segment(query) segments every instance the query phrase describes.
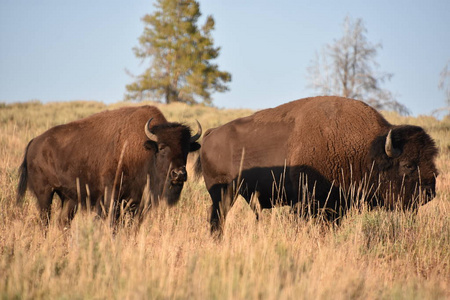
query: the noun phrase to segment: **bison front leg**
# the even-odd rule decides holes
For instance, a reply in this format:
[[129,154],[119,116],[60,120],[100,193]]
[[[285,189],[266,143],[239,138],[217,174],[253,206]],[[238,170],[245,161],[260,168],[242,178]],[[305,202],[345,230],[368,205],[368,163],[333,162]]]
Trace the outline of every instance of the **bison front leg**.
[[257,222],[258,221],[259,221],[262,210],[261,207],[259,200],[259,193],[258,191],[254,191],[256,192],[252,194],[250,198],[249,204],[251,208],[255,214]]

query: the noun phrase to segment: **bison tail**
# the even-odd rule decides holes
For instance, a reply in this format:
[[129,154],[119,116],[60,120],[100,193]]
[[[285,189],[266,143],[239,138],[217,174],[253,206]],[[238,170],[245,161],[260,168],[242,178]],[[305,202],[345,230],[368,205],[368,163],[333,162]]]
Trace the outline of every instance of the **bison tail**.
[[194,168],[194,173],[196,178],[199,178],[202,174],[202,166],[201,159],[200,155],[199,155],[195,163]]
[[16,201],[17,204],[21,204],[27,188],[28,175],[27,164],[27,155],[28,149],[32,141],[32,139],[28,144],[26,148],[23,161],[20,167],[19,168],[19,181],[17,190]]

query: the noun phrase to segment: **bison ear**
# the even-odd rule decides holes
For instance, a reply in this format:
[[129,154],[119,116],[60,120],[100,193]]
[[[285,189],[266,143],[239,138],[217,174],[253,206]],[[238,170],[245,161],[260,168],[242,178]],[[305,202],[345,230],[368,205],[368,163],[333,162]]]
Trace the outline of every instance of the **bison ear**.
[[189,152],[193,152],[198,150],[202,147],[201,146],[199,143],[195,142],[191,143],[190,142],[190,147]]

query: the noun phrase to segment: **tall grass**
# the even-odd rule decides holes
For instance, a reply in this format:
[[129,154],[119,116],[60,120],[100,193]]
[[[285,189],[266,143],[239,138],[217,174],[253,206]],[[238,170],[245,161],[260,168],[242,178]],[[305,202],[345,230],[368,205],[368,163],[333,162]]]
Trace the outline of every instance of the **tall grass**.
[[[15,188],[18,182],[17,171],[22,159],[25,146],[30,139],[52,126],[80,118],[105,109],[112,109],[125,104],[105,105],[93,102],[50,103],[45,105],[35,102],[26,104],[4,105],[0,110],[0,298],[40,299],[165,299],[169,298],[230,299],[449,299],[450,293],[450,118],[439,121],[431,117],[405,118],[390,114],[386,115],[390,122],[415,124],[425,127],[437,142],[440,152],[437,162],[440,173],[437,182],[437,197],[419,210],[417,215],[408,212],[376,210],[372,211],[350,210],[338,228],[314,219],[298,218],[283,208],[264,210],[258,223],[248,205],[240,197],[228,215],[223,240],[218,242],[210,237],[207,219],[210,200],[202,181],[191,175],[178,204],[170,208],[163,205],[151,210],[139,228],[132,223],[122,226],[114,234],[107,223],[86,212],[77,213],[71,227],[65,231],[60,230],[54,217],[46,233],[40,224],[35,199],[28,192],[23,207],[15,207]],[[180,104],[158,105],[169,120],[185,122],[194,126],[193,119],[198,119],[205,129],[222,124],[230,120],[251,113],[244,110],[221,110],[200,106],[190,107]],[[56,197],[53,209],[59,210],[60,206]]]

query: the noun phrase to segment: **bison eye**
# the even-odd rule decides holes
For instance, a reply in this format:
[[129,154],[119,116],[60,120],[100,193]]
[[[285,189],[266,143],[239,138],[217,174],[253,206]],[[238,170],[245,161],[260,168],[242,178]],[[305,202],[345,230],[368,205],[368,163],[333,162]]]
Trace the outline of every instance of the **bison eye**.
[[412,164],[409,164],[405,165],[406,168],[410,170],[416,169],[414,168],[416,167]]
[[402,167],[407,170],[411,172],[415,171],[416,167],[416,164],[415,164],[411,162],[405,162],[401,164]]
[[151,141],[147,140],[144,144],[143,146],[148,150],[152,150],[157,151],[156,143],[153,141]]

